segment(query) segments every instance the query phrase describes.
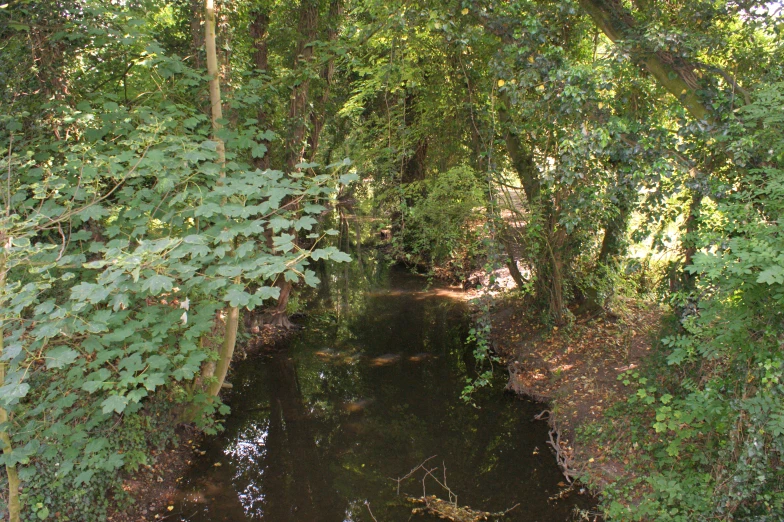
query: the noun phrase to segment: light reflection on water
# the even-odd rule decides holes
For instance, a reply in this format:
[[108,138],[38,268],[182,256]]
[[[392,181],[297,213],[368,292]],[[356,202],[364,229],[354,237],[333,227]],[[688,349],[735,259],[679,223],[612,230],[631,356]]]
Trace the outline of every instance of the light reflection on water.
[[[403,495],[421,496],[423,474],[403,484],[399,497],[395,481],[430,456],[440,478],[444,473],[460,504],[487,511],[502,511],[519,502],[523,506],[507,515],[507,521],[568,521],[576,501],[587,506],[584,497],[549,502],[563,478],[546,446],[547,426],[531,418],[544,407],[502,395],[502,385],[479,394],[476,407],[460,402],[460,392],[476,366],[465,340],[468,326],[464,305],[454,289],[443,286],[427,289],[425,279],[368,259],[339,269],[337,281],[320,274],[326,283],[311,294],[306,327],[285,350],[251,358],[236,365],[230,378],[234,386],[227,398],[232,410],[223,433],[204,442],[205,456],[197,461],[183,483],[181,498],[166,520],[225,521],[262,520],[272,522],[404,521],[411,518],[411,506]],[[424,484],[428,494],[449,495],[429,478]]]

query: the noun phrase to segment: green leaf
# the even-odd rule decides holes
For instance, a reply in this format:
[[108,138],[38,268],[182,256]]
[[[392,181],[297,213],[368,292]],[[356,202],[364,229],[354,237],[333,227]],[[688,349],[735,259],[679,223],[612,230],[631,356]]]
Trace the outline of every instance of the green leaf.
[[252,296],[246,292],[244,286],[238,285],[232,285],[224,296],[224,300],[229,302],[230,306],[235,307],[244,307],[248,305]]
[[351,261],[351,257],[350,255],[340,251],[337,252],[330,256],[331,259],[337,262],[349,262]]
[[114,394],[111,395],[101,403],[103,413],[110,413],[114,411],[119,414],[123,412],[127,406],[128,402],[128,397]]
[[306,230],[311,230],[314,225],[318,223],[315,219],[309,216],[303,216],[294,223],[295,230],[299,231],[303,229]]
[[78,358],[79,354],[78,352],[66,346],[57,346],[47,352],[46,357],[47,361],[46,362],[47,369],[51,369],[62,368],[74,362]]
[[280,287],[275,287],[265,286],[260,288],[256,291],[255,295],[261,299],[264,300],[272,298],[277,299],[280,294]]
[[353,173],[351,173],[347,174],[341,175],[339,179],[339,183],[343,185],[347,185],[352,182],[356,181],[360,178],[357,174]]
[[262,158],[265,154],[267,151],[267,147],[263,144],[258,144],[251,149],[251,154],[253,158]]
[[174,280],[170,277],[158,274],[157,274],[147,279],[143,285],[142,288],[149,291],[153,296],[160,294],[163,291],[170,292],[173,287]]
[[317,163],[315,163],[303,162],[296,165],[296,168],[303,169],[311,169],[316,167],[320,165]]
[[784,283],[784,267],[778,266],[774,266],[765,270],[760,273],[757,279],[757,283],[766,283],[769,285],[780,284]]
[[108,214],[108,211],[99,204],[92,204],[87,207],[78,213],[79,217],[86,221],[92,219],[97,221]]
[[106,299],[110,293],[110,290],[101,285],[84,282],[82,282],[78,285],[74,286],[71,290],[71,299],[77,301],[86,301],[92,303],[98,303]]
[[163,373],[152,373],[147,375],[144,384],[145,388],[150,391],[154,391],[158,386],[163,386],[165,383],[165,377]]
[[[127,396],[129,403],[132,404],[140,402],[144,397],[148,396],[148,390],[143,388],[138,388],[128,392]],[[147,388],[152,392],[154,388],[151,389]]]
[[88,484],[91,480],[96,471],[92,470],[86,470],[75,477],[74,482],[74,486],[78,487],[84,484]]
[[30,388],[29,384],[20,382],[12,382],[0,388],[0,401],[7,405],[17,400],[26,396]]

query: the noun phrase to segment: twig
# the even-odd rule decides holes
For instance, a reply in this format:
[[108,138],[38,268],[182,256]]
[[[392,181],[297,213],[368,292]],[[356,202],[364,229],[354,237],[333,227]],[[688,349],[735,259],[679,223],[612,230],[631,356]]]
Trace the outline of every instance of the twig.
[[545,410],[540,413],[534,416],[534,420],[548,420],[552,417],[552,412],[549,410]]
[[378,522],[376,518],[372,512],[369,501],[365,500],[365,502],[364,503],[367,508],[372,519],[376,522]]
[[9,139],[8,164],[8,174],[6,186],[7,191],[6,198],[6,217],[10,217],[11,213],[11,181],[12,165],[13,135],[11,135]]
[[397,482],[397,494],[400,495],[400,486],[401,482],[411,477],[414,473],[420,469],[424,469],[423,466],[430,460],[431,460],[438,455],[433,455],[425,460],[417,466],[404,476],[400,478],[396,479],[390,479]]
[[62,227],[60,223],[57,224],[58,230],[58,231],[62,239],[62,245],[58,255],[55,261],[59,261],[62,257],[67,246],[68,242],[63,231]]
[[[436,478],[436,477],[431,473],[439,468],[434,468],[431,470],[425,470],[426,475],[423,478],[423,498],[427,498],[424,489],[424,484],[427,477],[428,476],[432,477],[436,482],[438,484],[447,491],[450,499],[450,502],[453,503],[456,508],[458,507],[457,502],[457,495],[447,486]],[[454,498],[454,501],[451,500]]]

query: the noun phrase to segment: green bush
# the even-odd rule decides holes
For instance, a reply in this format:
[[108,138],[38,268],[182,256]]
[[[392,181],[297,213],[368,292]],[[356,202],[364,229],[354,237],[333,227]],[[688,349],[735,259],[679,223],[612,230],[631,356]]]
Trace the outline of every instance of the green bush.
[[477,257],[481,252],[481,238],[484,233],[485,211],[487,200],[485,184],[470,167],[461,165],[424,181],[412,183],[406,188],[405,194],[409,202],[403,213],[402,239],[399,244],[408,259],[434,267],[443,268],[458,278],[465,278],[476,265]]
[[[641,446],[637,471],[641,477],[606,491],[606,509],[611,520],[654,520],[683,522],[725,520],[781,520],[784,515],[784,293],[784,119],[780,111],[784,98],[784,84],[776,84],[758,93],[756,102],[741,109],[749,124],[734,129],[735,161],[748,171],[731,186],[712,180],[717,199],[714,212],[704,217],[697,236],[701,249],[687,270],[699,276],[694,290],[680,293],[680,330],[663,338],[661,348],[665,360],[651,362],[648,372],[626,375],[624,384],[635,387],[628,404],[622,411]],[[753,162],[749,158],[765,158]]]

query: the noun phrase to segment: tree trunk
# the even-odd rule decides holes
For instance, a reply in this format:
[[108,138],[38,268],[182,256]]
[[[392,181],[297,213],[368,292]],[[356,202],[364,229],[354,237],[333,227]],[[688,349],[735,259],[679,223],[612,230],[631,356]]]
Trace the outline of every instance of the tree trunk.
[[[300,7],[298,30],[300,36],[296,48],[296,61],[293,68],[303,80],[293,88],[289,108],[289,134],[286,145],[287,165],[289,172],[295,172],[299,170],[297,165],[304,162],[307,144],[307,124],[308,118],[307,111],[309,95],[310,81],[302,71],[313,60],[313,48],[310,44],[317,39],[318,13],[318,2],[314,0],[302,0]],[[289,328],[293,326],[287,317],[286,310],[293,286],[291,282],[284,280],[280,283],[281,290],[277,305],[271,316],[270,323],[274,325]]]
[[307,74],[302,71],[309,66],[313,58],[313,48],[312,44],[317,38],[318,10],[318,2],[314,0],[302,0],[299,16],[298,30],[300,37],[297,43],[295,62],[293,68],[296,72],[295,76],[299,76],[302,80],[293,88],[289,107],[289,134],[287,142],[287,165],[291,173],[298,170],[296,165],[305,161],[307,125],[308,118],[307,109],[309,97],[310,81]]
[[[319,141],[326,119],[326,111],[331,89],[334,79],[335,67],[334,60],[331,56],[327,61],[320,74],[323,84],[323,89],[321,95],[316,102],[316,107],[311,113],[311,129],[309,139],[309,161],[313,163],[318,149]],[[326,40],[331,44],[335,42],[337,38],[340,21],[343,11],[343,0],[331,0],[330,7],[327,23]]]
[[606,270],[617,268],[618,260],[624,252],[626,245],[625,238],[628,222],[631,215],[636,193],[628,188],[621,186],[623,173],[618,170],[615,194],[617,201],[615,212],[608,217],[604,226],[604,235],[599,253],[597,257],[595,274],[596,280],[594,285],[586,289],[584,302],[581,311],[592,312],[602,311],[606,303],[606,296],[602,296],[600,290],[603,281],[606,277]]
[[605,265],[615,262],[617,258],[623,254],[625,245],[624,237],[626,233],[626,229],[632,208],[631,202],[627,194],[618,194],[619,204],[617,209],[617,213],[608,218],[604,228],[604,235],[599,255],[597,259],[599,265]]
[[541,189],[540,174],[538,168],[535,163],[532,151],[521,139],[519,135],[514,129],[514,124],[508,111],[511,106],[511,99],[506,92],[500,94],[501,103],[498,107],[499,120],[503,127],[502,132],[509,157],[521,183],[530,208],[533,212],[540,204]]
[[[268,10],[264,8],[259,8],[256,12],[250,26],[250,36],[252,37],[254,49],[253,58],[254,64],[257,70],[267,72],[269,67],[268,60],[268,31],[270,19]],[[267,149],[266,153],[260,158],[254,158],[254,164],[258,169],[266,170],[270,168],[270,143],[266,140],[262,142]],[[269,118],[263,102],[260,102],[257,111],[257,116],[258,124],[261,129],[265,125],[269,126]]]
[[[21,505],[19,494],[19,489],[21,485],[17,470],[15,465],[5,464],[8,482],[8,500],[9,522],[20,522]],[[3,445],[3,452],[7,456],[13,451],[12,442],[9,432],[9,415],[5,408],[0,407],[0,425],[5,425],[0,434],[0,440]],[[5,255],[0,255],[0,289],[5,286],[6,270]],[[5,384],[5,374],[6,366],[4,361],[0,360],[0,388]],[[0,322],[0,358],[3,354],[4,344],[4,330],[2,322]]]
[[508,112],[512,102],[506,93],[501,93],[501,103],[498,110],[504,139],[509,157],[521,183],[529,208],[529,225],[535,221],[539,221],[543,228],[534,249],[530,249],[536,274],[535,290],[537,299],[547,303],[551,317],[556,324],[563,324],[566,320],[566,314],[563,266],[564,245],[566,238],[564,230],[556,230],[557,223],[554,204],[548,199],[542,198],[540,172],[535,162],[531,148],[521,140],[520,136],[514,129],[514,124]]
[[697,250],[697,242],[695,237],[699,224],[703,195],[697,191],[691,190],[691,202],[689,206],[688,215],[686,219],[685,226],[686,232],[682,240],[683,258],[679,289],[690,291],[694,289],[696,278],[687,269],[692,263]]
[[200,69],[203,67],[202,56],[202,48],[204,44],[202,28],[201,27],[203,11],[202,0],[190,0],[190,12],[191,50],[194,58],[193,62],[196,69]]
[[[221,127],[222,111],[219,74],[216,46],[214,0],[205,0],[205,43],[209,81],[209,86],[213,135],[213,139],[217,145],[218,160],[221,166],[220,179],[225,178],[225,147],[223,142],[216,134]],[[208,378],[216,376],[216,382],[210,385],[208,390],[211,395],[217,395],[223,384],[235,349],[238,326],[239,312],[238,307],[227,307],[225,315],[225,332],[217,363],[213,366],[207,366],[204,376]]]
[[522,288],[527,282],[520,271],[517,265],[516,257],[514,253],[514,247],[512,235],[510,233],[509,226],[504,223],[502,230],[498,236],[499,240],[507,255],[506,264],[510,272],[511,276],[516,283],[517,287]]

